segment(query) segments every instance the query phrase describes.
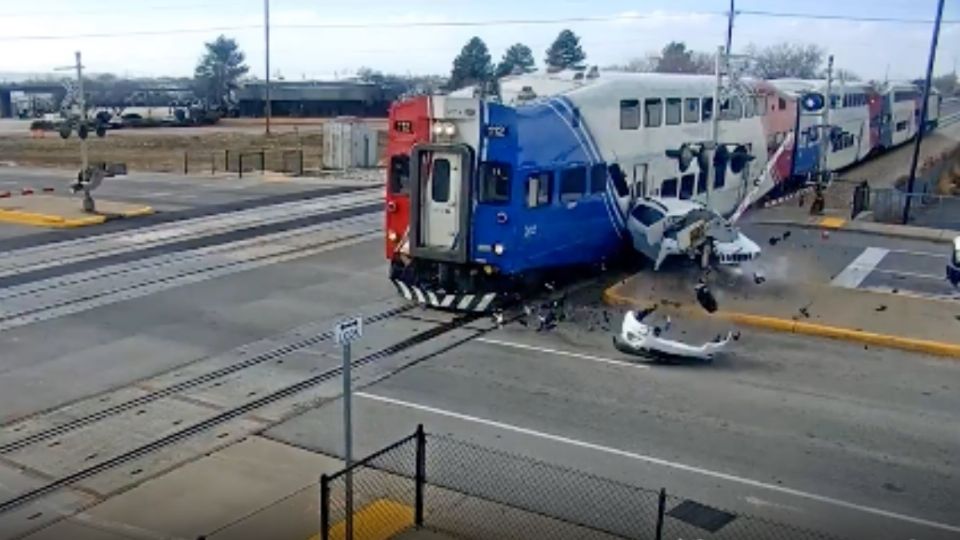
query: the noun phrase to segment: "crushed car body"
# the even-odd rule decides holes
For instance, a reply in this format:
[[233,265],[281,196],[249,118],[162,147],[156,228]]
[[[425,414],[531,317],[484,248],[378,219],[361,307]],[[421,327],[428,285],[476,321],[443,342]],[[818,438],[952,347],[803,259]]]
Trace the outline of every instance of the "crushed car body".
[[717,354],[725,349],[733,336],[729,331],[725,336],[718,336],[715,340],[698,345],[692,345],[663,337],[670,329],[671,322],[668,317],[665,325],[661,327],[651,324],[646,324],[642,321],[657,308],[651,308],[640,312],[628,311],[624,316],[620,334],[614,336],[613,341],[616,348],[623,353],[665,359],[676,358],[697,359],[705,361],[712,361]]
[[693,201],[671,198],[656,198],[646,197],[636,201],[631,209],[628,221],[628,226],[634,249],[654,262],[654,269],[658,270],[666,258],[672,255],[687,255],[692,258],[700,257],[704,266],[711,262],[717,262],[724,265],[734,265],[756,259],[761,253],[760,247],[729,222],[702,204]]

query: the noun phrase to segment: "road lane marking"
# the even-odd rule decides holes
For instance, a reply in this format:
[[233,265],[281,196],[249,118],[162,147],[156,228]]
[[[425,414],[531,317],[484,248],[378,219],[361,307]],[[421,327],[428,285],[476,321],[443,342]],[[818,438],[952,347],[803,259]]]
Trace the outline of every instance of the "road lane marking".
[[946,275],[934,275],[911,272],[906,271],[882,269],[874,269],[873,272],[890,275],[899,275],[921,279],[926,279],[940,281],[946,283]]
[[356,396],[371,400],[483,425],[604,453],[728,481],[739,484],[767,490],[901,521],[952,532],[960,533],[960,526],[943,523],[876,508],[782,486],[759,481],[735,475],[689,465],[580,440],[505,423],[365,392],[356,392]]
[[868,247],[830,282],[834,286],[854,289],[858,287],[863,281],[876,267],[889,252],[886,248]]
[[535,351],[538,352],[587,360],[595,362],[627,367],[642,369],[650,369],[650,366],[643,364],[617,360],[574,352],[558,350],[519,343],[487,338],[479,338],[474,341],[510,348]]
[[922,251],[918,251],[901,249],[890,249],[891,253],[912,255],[919,256],[942,259],[947,260],[950,258],[948,254],[944,253],[938,253]]

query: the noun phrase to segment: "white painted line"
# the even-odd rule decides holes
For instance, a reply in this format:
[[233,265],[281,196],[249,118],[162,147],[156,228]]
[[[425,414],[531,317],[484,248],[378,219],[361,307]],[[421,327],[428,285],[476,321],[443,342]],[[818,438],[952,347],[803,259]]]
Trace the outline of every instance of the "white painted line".
[[890,249],[890,253],[897,253],[918,256],[929,257],[933,258],[946,259],[944,260],[951,258],[945,253],[936,253],[932,252],[920,251],[897,249]]
[[834,498],[767,483],[735,475],[697,467],[610,447],[478,417],[364,392],[358,392],[354,394],[363,398],[488,426],[596,451],[719,479],[753,487],[781,493],[896,520],[952,532],[960,533],[960,526],[943,523],[858,504]]
[[946,274],[940,275],[934,275],[911,272],[897,270],[879,269],[874,269],[872,272],[890,275],[897,275],[909,277],[939,281],[943,282],[945,284],[947,283]]
[[857,288],[890,251],[886,249],[875,247],[868,247],[831,281],[833,286],[848,288]]
[[595,362],[627,367],[642,369],[650,369],[650,365],[629,362],[594,356],[585,354],[553,349],[513,342],[504,341],[487,338],[478,338],[475,341],[511,348],[526,350],[530,350],[547,354],[570,357],[587,360]]

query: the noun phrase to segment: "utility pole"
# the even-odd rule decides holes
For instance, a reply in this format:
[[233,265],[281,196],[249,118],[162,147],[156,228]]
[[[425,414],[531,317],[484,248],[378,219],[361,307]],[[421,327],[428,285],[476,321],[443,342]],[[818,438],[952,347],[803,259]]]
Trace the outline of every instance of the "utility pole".
[[831,110],[834,105],[834,101],[832,93],[833,87],[833,70],[834,58],[832,54],[828,56],[827,75],[826,96],[822,122],[823,128],[820,135],[820,148],[819,173],[818,183],[822,185],[826,181],[828,166],[828,156],[830,149],[830,142],[832,131],[831,123],[832,117]]
[[716,168],[714,165],[714,157],[719,139],[719,125],[720,105],[723,70],[722,66],[725,64],[729,67],[729,59],[722,61],[721,58],[724,54],[724,46],[718,46],[715,58],[715,85],[713,94],[711,115],[709,153],[707,177],[707,199],[706,204],[709,206],[716,175]]
[[932,73],[934,66],[944,4],[944,0],[939,0],[938,3],[927,66],[924,86],[922,94],[923,98],[921,106],[920,123],[917,130],[907,188],[907,193],[902,220],[902,224],[908,224],[911,200],[914,187],[919,154],[928,116],[928,105],[931,85]]
[[266,70],[265,71],[265,130],[266,134],[270,135],[271,111],[270,73],[270,33],[269,10],[269,0],[264,0],[264,18]]
[[[83,79],[82,70],[81,51],[75,51],[75,64],[78,86],[78,101],[80,109],[80,124],[85,130],[87,122],[87,117]],[[88,167],[88,155],[86,137],[80,137],[81,159],[81,170],[85,172]],[[78,125],[78,133],[81,128]]]
[[731,53],[732,42],[732,38],[735,14],[735,0],[730,0],[730,8],[728,14],[728,23],[727,30],[725,51],[727,58],[728,66],[729,64],[729,57]]

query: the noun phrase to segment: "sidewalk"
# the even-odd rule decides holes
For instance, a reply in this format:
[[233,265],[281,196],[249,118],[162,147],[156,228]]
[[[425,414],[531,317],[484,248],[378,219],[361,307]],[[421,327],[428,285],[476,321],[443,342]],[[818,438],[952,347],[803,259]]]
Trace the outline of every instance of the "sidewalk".
[[[871,292],[825,285],[769,282],[756,286],[748,276],[729,283],[710,283],[720,309],[712,315],[703,310],[697,302],[688,276],[645,273],[637,274],[606,290],[603,296],[606,304],[624,307],[646,307],[658,302],[665,311],[684,316],[715,317],[743,325],[778,331],[819,336],[960,359],[960,305],[954,302],[921,298],[899,294]],[[909,328],[905,328],[904,321],[910,321]]]
[[342,461],[257,436],[253,437],[187,464],[96,505],[81,513],[25,537],[29,540],[59,540],[64,538],[87,540],[197,539],[250,540],[272,538],[292,540],[306,540],[316,535],[319,524],[317,481],[322,473],[332,473],[342,468]]

